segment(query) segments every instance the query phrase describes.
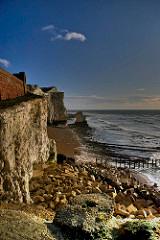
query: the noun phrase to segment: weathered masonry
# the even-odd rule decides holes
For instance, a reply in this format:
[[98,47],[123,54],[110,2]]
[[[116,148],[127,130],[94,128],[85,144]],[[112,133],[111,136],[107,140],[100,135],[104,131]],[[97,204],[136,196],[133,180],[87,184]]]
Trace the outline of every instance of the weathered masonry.
[[13,99],[19,96],[21,96],[25,95],[26,91],[26,77],[24,72],[17,73],[13,75],[3,69],[0,68],[0,100]]

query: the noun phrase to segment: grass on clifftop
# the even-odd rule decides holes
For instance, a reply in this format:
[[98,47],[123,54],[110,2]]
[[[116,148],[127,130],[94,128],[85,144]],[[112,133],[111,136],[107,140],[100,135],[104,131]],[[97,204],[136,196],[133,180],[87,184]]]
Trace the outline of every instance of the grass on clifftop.
[[30,93],[25,94],[27,95],[17,97],[13,99],[3,100],[0,101],[0,109],[9,108],[7,107],[12,107],[12,106],[20,104],[22,102],[26,102],[33,99],[39,99],[44,97],[42,96],[37,95]]

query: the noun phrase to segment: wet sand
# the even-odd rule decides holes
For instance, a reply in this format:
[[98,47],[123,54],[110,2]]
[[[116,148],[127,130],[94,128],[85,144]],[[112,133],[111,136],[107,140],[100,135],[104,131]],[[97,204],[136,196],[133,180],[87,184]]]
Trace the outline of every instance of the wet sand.
[[57,148],[57,152],[58,154],[62,154],[66,156],[66,157],[70,157],[75,158],[75,156],[80,154],[81,150],[80,152],[81,145],[80,140],[74,131],[68,127],[48,127],[48,134],[49,138],[53,138],[56,142]]
[[88,163],[90,162],[95,163],[98,156],[101,156],[101,154],[99,151],[98,154],[93,150],[90,150],[87,145],[83,137],[84,137],[84,132],[83,134],[84,129],[82,127],[82,131],[81,134],[77,133],[78,132],[68,126],[64,127],[53,127],[49,126],[48,129],[48,134],[49,138],[53,138],[56,142],[57,148],[57,153],[65,155],[67,157],[71,157],[75,159],[77,163]]

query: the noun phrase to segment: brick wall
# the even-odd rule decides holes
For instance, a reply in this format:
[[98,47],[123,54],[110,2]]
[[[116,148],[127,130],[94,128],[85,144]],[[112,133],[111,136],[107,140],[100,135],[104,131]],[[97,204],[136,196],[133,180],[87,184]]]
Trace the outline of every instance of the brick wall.
[[25,83],[21,80],[11,74],[0,68],[0,100],[12,99],[18,96],[21,96],[25,94]]

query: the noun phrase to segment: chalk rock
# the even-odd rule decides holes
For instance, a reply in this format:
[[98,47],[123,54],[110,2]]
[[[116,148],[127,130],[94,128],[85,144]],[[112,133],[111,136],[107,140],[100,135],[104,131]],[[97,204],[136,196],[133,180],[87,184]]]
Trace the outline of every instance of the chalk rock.
[[94,182],[95,181],[95,177],[96,176],[92,175],[90,176],[92,181]]
[[63,195],[60,200],[60,205],[66,205],[68,201],[67,202],[66,195]]
[[102,193],[101,189],[98,187],[94,187],[96,188],[92,188],[92,192],[95,193]]
[[87,126],[87,123],[86,118],[80,110],[79,112],[77,112],[75,116],[76,118],[75,124],[82,126]]
[[46,200],[41,196],[34,196],[33,198],[33,202],[36,203],[44,202]]
[[76,195],[76,191],[72,191],[71,194],[71,196],[75,197]]
[[107,184],[102,184],[98,187],[102,190],[101,191],[105,193],[109,192],[108,189],[109,191],[108,186]]
[[51,184],[47,185],[44,187],[44,190],[48,193],[52,193],[53,185]]
[[44,194],[43,196],[46,201],[52,200],[53,199],[53,195],[51,194]]
[[55,209],[55,205],[54,201],[50,201],[49,203],[49,207],[54,210]]
[[37,218],[34,216],[29,215],[21,211],[9,210],[4,209],[0,210],[0,219],[1,217],[0,224],[0,239],[7,240],[12,240],[10,239],[19,240],[29,240],[27,239],[34,240],[56,240],[57,238],[50,234],[49,230],[47,228],[46,224],[43,223],[42,219]]
[[125,217],[129,217],[130,214],[128,214],[130,213],[123,209],[116,209],[115,212],[116,215],[124,216]]
[[136,212],[137,218],[139,215],[144,217],[145,219],[147,216],[147,211],[144,209],[140,209],[142,210],[139,210]]
[[36,181],[32,180],[30,183],[29,188],[30,192],[36,191],[41,187],[40,183],[39,183]]
[[137,210],[137,208],[132,204],[131,204],[126,208],[129,213],[132,214],[133,213],[134,214]]
[[41,197],[44,193],[45,195],[45,190],[40,188],[41,189],[39,189],[33,194],[36,195],[41,195]]
[[1,178],[3,179],[3,183],[0,187],[4,193],[3,197],[7,196],[7,192],[11,193],[9,198],[8,196],[8,202],[11,198],[16,202],[30,202],[29,181],[32,176],[32,169],[33,163],[42,163],[47,161],[49,157],[50,153],[50,144],[47,133],[47,100],[42,97],[38,97],[21,103],[12,107],[7,107],[0,110],[0,148],[1,170]]
[[120,203],[126,206],[126,207],[130,205],[131,203],[132,205],[132,201],[131,197],[123,193],[119,192],[115,198],[115,202],[118,203]]
[[[64,92],[60,92],[56,90],[49,89],[45,91],[47,93],[48,97],[48,121],[50,124],[59,123],[66,123],[67,119],[67,113],[66,109],[64,105]],[[42,90],[44,91],[44,87]]]
[[150,204],[148,204],[148,202],[144,199],[136,199],[136,202],[135,200],[134,205],[138,208],[136,209],[140,209],[148,207]]

